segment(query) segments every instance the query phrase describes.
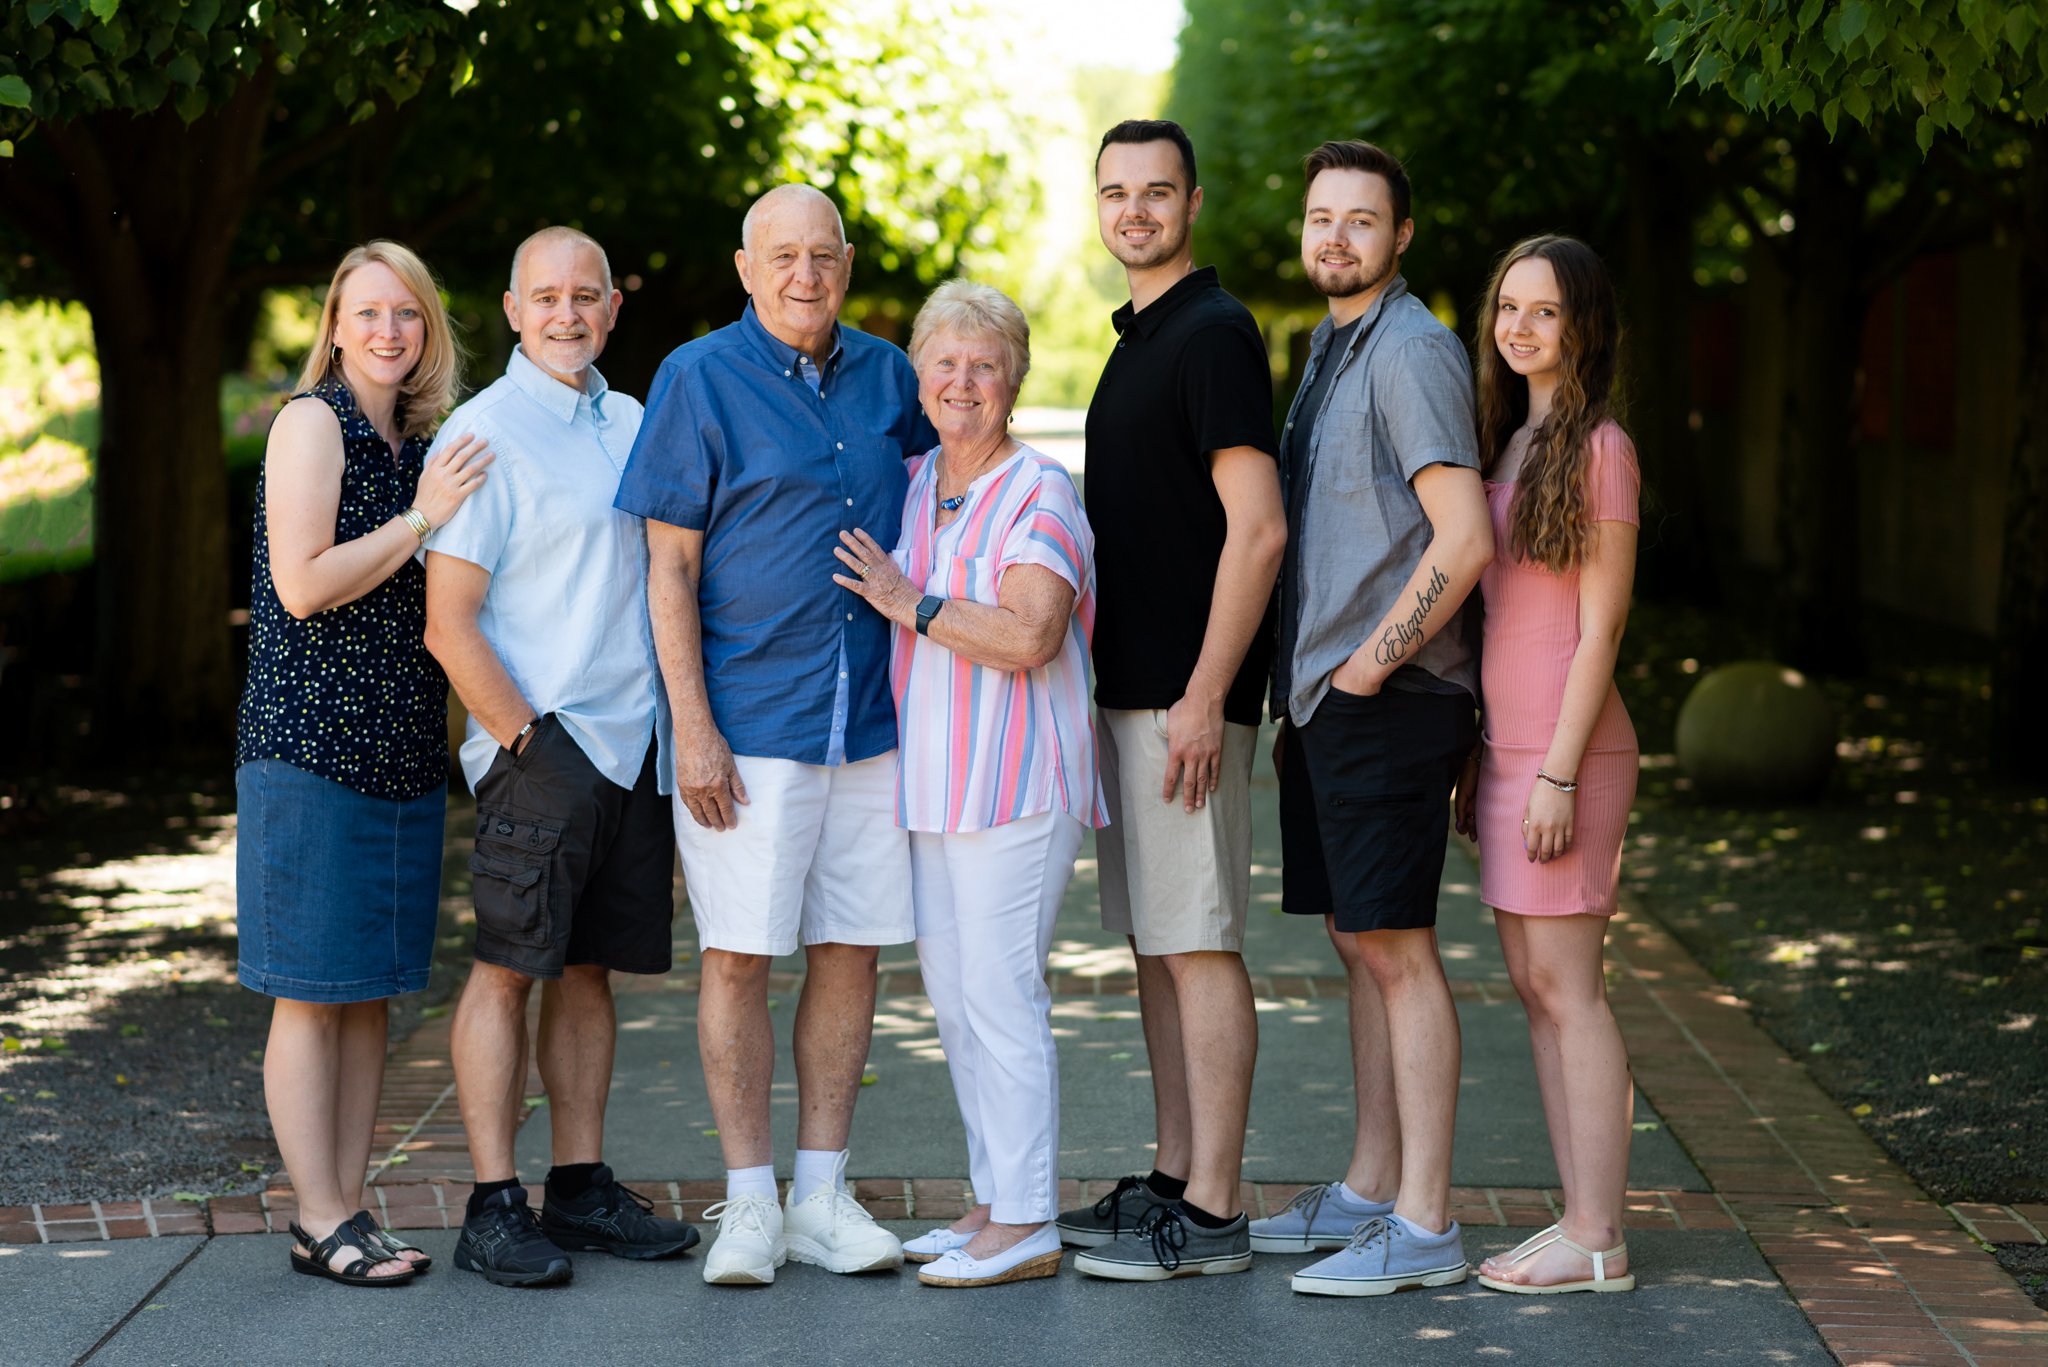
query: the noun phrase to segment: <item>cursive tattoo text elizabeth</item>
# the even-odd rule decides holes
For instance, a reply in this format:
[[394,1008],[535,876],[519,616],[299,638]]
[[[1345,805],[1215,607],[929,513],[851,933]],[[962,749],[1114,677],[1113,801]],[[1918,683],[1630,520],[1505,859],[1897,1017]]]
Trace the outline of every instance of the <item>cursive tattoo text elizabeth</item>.
[[1440,568],[1432,567],[1426,589],[1416,590],[1416,606],[1408,616],[1390,623],[1375,646],[1375,661],[1381,665],[1396,665],[1424,641],[1423,625],[1450,581]]

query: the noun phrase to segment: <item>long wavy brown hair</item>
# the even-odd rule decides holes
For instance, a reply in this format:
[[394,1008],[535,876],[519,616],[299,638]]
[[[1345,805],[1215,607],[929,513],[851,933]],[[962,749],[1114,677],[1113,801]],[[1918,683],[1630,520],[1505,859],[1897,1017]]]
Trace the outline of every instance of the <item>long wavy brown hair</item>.
[[1510,549],[1518,559],[1564,574],[1581,566],[1591,550],[1594,524],[1589,515],[1586,481],[1593,432],[1613,414],[1620,338],[1615,292],[1604,263],[1586,243],[1564,235],[1542,235],[1520,241],[1501,258],[1489,282],[1477,322],[1477,389],[1482,472],[1490,477],[1529,412],[1528,383],[1502,359],[1493,337],[1502,282],[1511,266],[1535,256],[1550,262],[1561,292],[1561,363],[1551,411],[1532,435],[1518,472],[1508,520]]

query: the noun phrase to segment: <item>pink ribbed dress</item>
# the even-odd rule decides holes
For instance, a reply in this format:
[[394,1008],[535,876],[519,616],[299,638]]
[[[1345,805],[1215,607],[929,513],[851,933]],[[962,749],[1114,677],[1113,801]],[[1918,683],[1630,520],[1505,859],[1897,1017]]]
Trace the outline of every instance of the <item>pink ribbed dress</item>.
[[[1477,796],[1482,901],[1498,910],[1537,916],[1614,914],[1620,853],[1637,781],[1638,747],[1631,722],[1613,682],[1578,771],[1573,847],[1545,865],[1527,860],[1521,826],[1531,790],[1559,719],[1569,667],[1580,640],[1579,577],[1518,561],[1509,550],[1508,519],[1515,483],[1486,483],[1497,556],[1481,576],[1485,615],[1482,661],[1483,716],[1486,745]],[[1592,432],[1586,491],[1594,520],[1638,523],[1640,478],[1633,446],[1618,425],[1608,421]]]

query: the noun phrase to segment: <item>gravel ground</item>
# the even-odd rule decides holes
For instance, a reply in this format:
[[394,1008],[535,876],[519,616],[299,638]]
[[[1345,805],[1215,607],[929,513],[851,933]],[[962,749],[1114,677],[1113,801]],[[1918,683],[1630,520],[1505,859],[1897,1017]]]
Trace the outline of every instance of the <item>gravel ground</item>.
[[2048,1198],[2048,986],[2048,801],[2040,786],[1991,781],[1984,761],[1987,672],[1968,662],[1906,668],[1879,663],[1867,678],[1826,684],[1842,740],[1834,786],[1819,803],[1773,810],[1710,807],[1694,799],[1670,761],[1676,707],[1699,677],[1718,663],[1763,655],[1728,622],[1691,612],[1638,608],[1624,649],[1621,683],[1646,759],[1623,877],[1700,960],[1748,1001],[1763,1023],[1907,1170],[1942,1201],[2034,1202]]
[[[97,786],[8,791],[0,808],[0,840],[8,849],[13,881],[0,889],[0,1153],[0,1205],[252,1192],[279,1166],[262,1101],[262,1052],[269,1019],[269,1002],[235,983],[232,788],[225,780],[159,775],[118,777]],[[455,979],[449,963],[437,963],[430,989],[394,1002],[393,1032],[402,1038],[427,1010],[439,1009]],[[459,962],[465,936],[444,904],[440,958]],[[450,831],[461,831],[468,806],[451,802]],[[467,878],[459,850],[443,878]]]

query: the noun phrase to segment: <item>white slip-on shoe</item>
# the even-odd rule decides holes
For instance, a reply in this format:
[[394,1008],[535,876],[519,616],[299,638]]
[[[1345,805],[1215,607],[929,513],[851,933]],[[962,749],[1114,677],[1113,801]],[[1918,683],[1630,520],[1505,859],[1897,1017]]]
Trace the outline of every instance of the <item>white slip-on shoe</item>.
[[840,1274],[893,1269],[902,1266],[905,1251],[895,1235],[881,1228],[843,1186],[845,1157],[842,1153],[833,1184],[818,1189],[799,1202],[793,1198],[781,1214],[789,1258]]
[[734,1285],[765,1285],[774,1283],[777,1268],[785,1262],[788,1252],[782,1211],[772,1196],[750,1194],[729,1199],[706,1208],[705,1219],[718,1221],[718,1234],[704,1258],[703,1276],[706,1283]]
[[953,1249],[919,1271],[919,1281],[924,1285],[960,1288],[982,1287],[1057,1276],[1063,1255],[1059,1230],[1050,1222],[1012,1246],[986,1259],[977,1259],[967,1254],[964,1247]]
[[948,1227],[939,1227],[902,1244],[904,1262],[920,1264],[932,1262],[955,1249],[962,1247],[974,1237],[974,1232],[957,1232]]

